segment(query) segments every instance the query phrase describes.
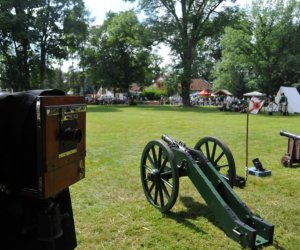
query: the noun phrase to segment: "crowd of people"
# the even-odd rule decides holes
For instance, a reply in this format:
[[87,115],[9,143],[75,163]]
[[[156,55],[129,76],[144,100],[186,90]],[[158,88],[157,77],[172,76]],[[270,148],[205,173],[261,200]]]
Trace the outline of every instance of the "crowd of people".
[[[254,98],[248,97],[239,98],[228,95],[229,96],[221,96],[216,98],[216,104],[221,111],[234,111],[244,113],[246,113],[248,109],[249,105],[251,105],[250,101]],[[279,112],[283,115],[288,115],[288,100],[284,93],[283,92],[277,104],[275,101],[275,96],[270,95],[261,99],[256,99],[259,100],[259,105],[256,107],[258,108],[268,112],[271,116],[274,111],[278,111]]]
[[242,113],[247,112],[247,108],[249,104],[249,98],[244,98],[246,97],[241,98],[235,97],[229,95],[227,96],[220,96],[216,98],[216,104],[219,110],[224,111],[231,111],[240,112]]

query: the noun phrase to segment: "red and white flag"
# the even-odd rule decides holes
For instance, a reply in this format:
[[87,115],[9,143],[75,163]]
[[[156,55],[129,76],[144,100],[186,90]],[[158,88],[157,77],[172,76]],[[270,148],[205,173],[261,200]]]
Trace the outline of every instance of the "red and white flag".
[[252,97],[249,104],[249,113],[256,114],[257,114],[263,105],[264,101],[265,100],[261,100],[257,97]]

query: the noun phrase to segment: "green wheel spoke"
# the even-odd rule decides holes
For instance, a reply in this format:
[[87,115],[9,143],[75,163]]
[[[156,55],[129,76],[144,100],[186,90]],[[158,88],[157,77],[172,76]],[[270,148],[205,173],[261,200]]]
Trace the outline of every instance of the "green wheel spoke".
[[160,174],[162,176],[160,177],[172,176],[172,171],[170,170],[171,171],[166,171]]
[[154,204],[157,204],[158,192],[158,187],[159,186],[155,185],[155,191],[154,200]]
[[162,159],[162,150],[163,149],[159,148],[158,157],[158,164],[157,169],[160,170],[161,169],[162,161],[161,163]]
[[146,169],[150,172],[154,169],[146,165],[144,165],[145,169]]
[[167,185],[171,188],[173,188],[173,185],[166,180],[162,178],[161,181],[162,179],[163,183]]
[[209,146],[208,142],[205,143],[206,151],[206,155],[208,160],[211,160]]
[[218,144],[214,143],[213,148],[211,159],[212,162],[214,162],[215,155],[216,151],[217,145]]
[[166,156],[165,158],[161,165],[160,171],[161,171],[165,168],[167,161],[168,163],[168,159]]
[[164,183],[165,182],[161,182],[161,186],[165,194],[169,201],[170,198],[170,195]]
[[228,183],[232,186],[234,185],[236,177],[236,173],[235,164],[232,154],[228,147],[221,141],[217,138],[213,137],[206,137],[198,141],[194,148],[202,153],[205,158],[215,167]]
[[229,165],[227,164],[223,165],[218,165],[217,168],[223,168],[227,167],[228,169]]
[[142,183],[145,195],[149,203],[162,212],[166,212],[170,210],[174,205],[178,196],[179,184],[179,178],[178,167],[176,163],[174,154],[170,147],[166,143],[162,141],[150,141],[146,146],[143,151],[141,159],[140,171]]
[[153,168],[156,168],[155,164],[153,160],[150,155],[151,154],[147,154],[147,157]]
[[156,153],[154,145],[151,149],[154,163],[155,167],[156,169],[158,165],[157,162],[157,158]]
[[213,165],[216,165],[219,161],[224,155],[224,153],[225,155],[224,150],[218,157],[214,162],[213,160]]
[[148,191],[148,195],[150,195],[155,185],[155,183],[152,183],[152,184]]
[[160,200],[161,206],[164,206],[164,198],[162,188],[159,182],[158,185]]

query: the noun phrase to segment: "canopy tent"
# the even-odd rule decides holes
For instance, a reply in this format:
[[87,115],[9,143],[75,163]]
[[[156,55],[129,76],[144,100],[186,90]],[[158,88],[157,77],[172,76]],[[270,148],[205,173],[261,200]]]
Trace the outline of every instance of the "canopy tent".
[[245,93],[244,96],[253,97],[253,96],[257,97],[261,97],[266,96],[266,94],[256,91],[252,91],[254,92]]
[[211,92],[207,90],[201,90],[203,91],[199,91],[194,93],[189,96],[191,96],[196,97],[194,96],[209,97],[211,94]]
[[211,92],[207,90],[203,90],[199,92],[198,95],[203,97],[207,97],[211,95]]
[[295,87],[280,87],[276,97],[275,96],[275,101],[278,105],[282,92],[287,97],[287,101],[288,105],[287,104],[288,113],[292,113],[290,114],[296,113],[300,113],[300,97],[299,93]]
[[213,95],[218,96],[220,95],[233,96],[232,93],[227,90],[223,89],[220,89],[216,91],[213,93]]
[[199,96],[198,95],[199,92],[196,92],[189,95],[193,97]]

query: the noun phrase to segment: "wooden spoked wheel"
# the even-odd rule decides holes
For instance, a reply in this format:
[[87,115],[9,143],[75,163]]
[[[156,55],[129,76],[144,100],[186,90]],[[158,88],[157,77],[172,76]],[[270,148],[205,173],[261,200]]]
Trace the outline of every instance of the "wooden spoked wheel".
[[168,211],[172,208],[176,201],[178,195],[179,185],[179,179],[178,170],[173,152],[171,150],[164,142],[160,141],[150,141],[146,146],[142,154],[140,172],[141,170],[141,180],[145,195],[150,204],[157,208],[163,213]]
[[208,160],[219,172],[223,177],[227,180],[231,187],[234,185],[236,177],[236,171],[234,159],[230,150],[224,143],[217,138],[213,137],[206,137],[197,142],[194,148],[197,150],[201,151]]

